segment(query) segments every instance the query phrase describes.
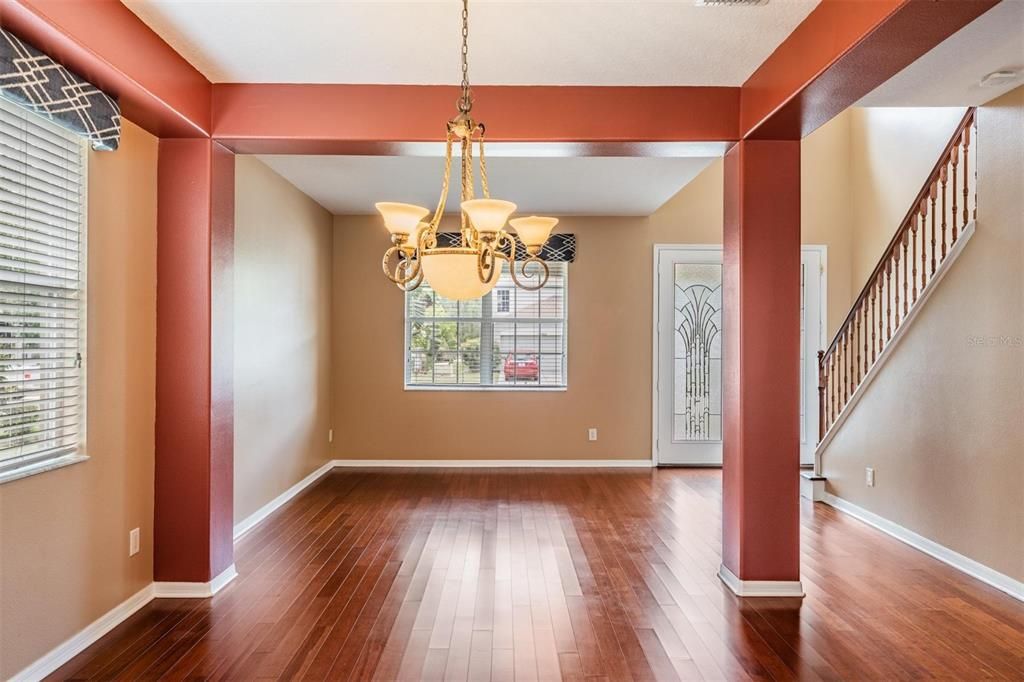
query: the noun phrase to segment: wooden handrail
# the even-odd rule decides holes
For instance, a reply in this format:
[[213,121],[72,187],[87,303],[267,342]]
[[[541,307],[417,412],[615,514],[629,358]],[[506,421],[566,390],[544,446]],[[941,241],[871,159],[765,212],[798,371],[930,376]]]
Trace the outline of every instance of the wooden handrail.
[[874,282],[890,259],[890,252],[902,239],[911,222],[918,213],[920,203],[929,195],[931,186],[938,180],[941,169],[947,166],[951,152],[961,139],[964,132],[974,121],[976,107],[969,107],[957,127],[954,133],[940,155],[928,177],[883,253],[852,306],[849,313],[839,327],[831,342],[824,352],[825,357],[830,355],[842,333],[852,320],[859,306],[870,292]]
[[947,242],[951,250],[970,220],[972,206],[976,215],[976,203],[970,190],[977,185],[967,174],[978,165],[970,166],[969,155],[972,128],[975,124],[976,109],[972,106],[965,113],[939,157],[826,350],[819,352],[819,439],[823,438],[842,412],[889,342],[896,334],[947,256]]

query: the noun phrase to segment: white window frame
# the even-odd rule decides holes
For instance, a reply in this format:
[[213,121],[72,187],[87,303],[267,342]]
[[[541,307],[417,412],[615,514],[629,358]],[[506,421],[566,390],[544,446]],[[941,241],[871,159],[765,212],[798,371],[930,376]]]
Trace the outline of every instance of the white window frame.
[[0,108],[5,108],[12,114],[22,116],[36,116],[35,124],[47,128],[50,132],[75,141],[80,147],[82,161],[81,170],[79,245],[79,300],[78,313],[79,319],[78,342],[80,406],[80,420],[77,432],[77,441],[75,445],[55,450],[11,458],[6,461],[0,461],[0,485],[89,460],[86,452],[88,413],[87,353],[88,343],[87,287],[88,277],[88,228],[89,150],[86,140],[40,116],[27,112],[15,105],[0,99]]
[[[560,318],[501,318],[499,322],[513,322],[527,324],[551,324],[559,321],[563,324],[562,335],[562,371],[563,383],[556,385],[490,384],[469,385],[451,384],[409,384],[410,334],[411,326],[409,317],[408,292],[403,299],[403,385],[405,391],[516,392],[534,393],[539,392],[563,392],[568,390],[569,378],[569,324],[570,320],[569,291],[569,263],[566,262],[563,288],[563,305],[564,315]],[[443,322],[475,322],[478,318],[439,317],[432,320]],[[494,296],[494,289],[483,297],[481,307],[481,338],[483,338],[482,326],[485,320],[483,299]],[[497,300],[493,307],[497,308]]]

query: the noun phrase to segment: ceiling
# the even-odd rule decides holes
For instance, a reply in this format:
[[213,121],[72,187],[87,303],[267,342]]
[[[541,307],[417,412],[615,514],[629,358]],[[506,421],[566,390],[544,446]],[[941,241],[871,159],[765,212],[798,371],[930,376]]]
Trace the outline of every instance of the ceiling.
[[[1024,0],[1010,0],[999,4],[934,48],[861,100],[857,106],[978,106],[1024,84]],[[978,82],[987,74],[1005,69],[1016,70],[1020,74],[1017,79],[998,87],[981,87]]]
[[[614,216],[650,215],[712,162],[713,157],[620,157],[504,156],[489,153],[487,161],[490,188],[494,197],[512,200],[518,204],[518,214],[592,215]],[[438,201],[443,171],[443,158],[435,156],[312,156],[260,155],[259,159],[332,213],[338,215],[375,213],[374,203],[378,201],[396,201],[434,207]],[[459,202],[456,161],[447,207],[456,210]]]
[[[470,79],[477,84],[516,85],[701,85],[740,86],[820,1],[816,0],[774,0],[759,6],[696,6],[694,0],[607,0],[587,3],[580,0],[471,0]],[[444,84],[459,83],[460,3],[456,0],[380,1],[232,0],[123,0],[126,5],[213,82]]]

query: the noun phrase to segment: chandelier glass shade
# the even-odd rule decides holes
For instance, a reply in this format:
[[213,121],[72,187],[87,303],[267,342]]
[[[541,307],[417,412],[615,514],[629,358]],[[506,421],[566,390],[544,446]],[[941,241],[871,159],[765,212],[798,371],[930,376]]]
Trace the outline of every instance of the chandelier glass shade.
[[446,298],[453,300],[469,300],[482,297],[493,289],[501,275],[503,264],[502,259],[496,259],[494,276],[486,280],[478,275],[479,251],[472,248],[437,248],[426,250],[422,255],[422,268],[424,278],[437,293]]
[[[404,291],[415,290],[424,280],[441,296],[454,300],[468,300],[482,297],[494,288],[502,274],[506,261],[514,284],[522,289],[537,290],[544,286],[549,276],[549,267],[541,257],[543,247],[558,221],[554,218],[534,216],[509,220],[517,207],[513,202],[490,198],[484,146],[485,126],[471,117],[472,101],[468,78],[468,0],[463,0],[462,25],[462,92],[457,104],[458,114],[447,123],[445,142],[445,162],[440,199],[430,218],[428,208],[398,202],[378,202],[376,206],[391,237],[392,245],[384,254],[383,269],[387,278]],[[459,245],[439,245],[438,230],[445,210],[450,187],[454,146],[459,145],[461,189]],[[475,198],[474,147],[479,154],[478,167],[483,198]],[[506,225],[511,225],[515,233],[506,230]]]

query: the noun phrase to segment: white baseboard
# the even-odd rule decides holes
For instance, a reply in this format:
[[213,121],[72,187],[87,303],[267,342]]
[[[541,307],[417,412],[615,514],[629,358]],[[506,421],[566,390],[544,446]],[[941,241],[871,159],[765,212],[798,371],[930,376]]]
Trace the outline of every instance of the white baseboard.
[[153,582],[154,598],[208,598],[213,596],[234,579],[238,575],[233,563],[220,574],[207,582]]
[[606,460],[564,460],[542,459],[510,460],[400,460],[336,459],[332,461],[334,467],[403,468],[651,468],[654,464],[648,459]]
[[155,596],[152,583],[150,584],[102,616],[34,662],[10,678],[14,682],[33,682],[43,679],[87,648],[152,600]]
[[724,584],[735,594],[740,597],[775,597],[798,598],[804,597],[804,592],[801,581],[753,581],[741,580],[724,565],[721,565],[718,575]]
[[991,568],[857,505],[829,493],[825,493],[822,501],[839,510],[970,576],[1006,593],[1019,600],[1024,601],[1024,583]]
[[208,583],[153,582],[99,618],[16,674],[11,678],[11,682],[33,682],[43,679],[94,643],[155,598],[210,598],[238,575],[233,564]]
[[318,480],[332,469],[335,465],[334,461],[328,461],[320,467],[282,493],[252,514],[234,525],[233,538],[237,540],[282,506]]

